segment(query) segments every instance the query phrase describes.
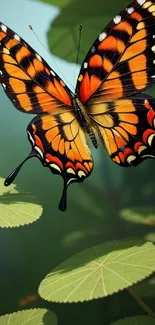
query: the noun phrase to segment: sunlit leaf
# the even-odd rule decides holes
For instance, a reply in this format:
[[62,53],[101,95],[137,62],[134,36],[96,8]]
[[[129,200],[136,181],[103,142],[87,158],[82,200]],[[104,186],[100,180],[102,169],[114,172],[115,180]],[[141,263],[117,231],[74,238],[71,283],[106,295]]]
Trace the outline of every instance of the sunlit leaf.
[[155,226],[155,208],[147,207],[134,207],[136,208],[128,209],[123,209],[121,212],[121,218],[129,222],[145,224],[146,225],[151,225]]
[[9,187],[5,187],[4,184],[4,179],[0,177],[0,227],[4,228],[5,227],[16,227],[21,225],[25,225],[33,222],[37,220],[41,216],[42,212],[42,207],[39,203],[37,199],[33,194],[29,193],[27,193],[21,190],[17,190],[15,184],[10,185]]
[[56,315],[52,312],[45,309],[28,309],[30,310],[25,310],[10,314],[5,315],[0,317],[0,325],[57,325],[57,319]]
[[107,296],[124,289],[143,279],[152,273],[155,269],[155,246],[149,242],[144,244],[131,241],[125,241],[120,241],[107,243],[92,247],[78,254],[61,264],[45,277],[45,278],[41,283],[39,289],[39,293],[44,300],[59,302],[75,302],[94,299]]
[[112,325],[154,325],[155,323],[155,319],[152,317],[143,315],[141,316],[131,317],[120,320],[117,321],[111,324]]

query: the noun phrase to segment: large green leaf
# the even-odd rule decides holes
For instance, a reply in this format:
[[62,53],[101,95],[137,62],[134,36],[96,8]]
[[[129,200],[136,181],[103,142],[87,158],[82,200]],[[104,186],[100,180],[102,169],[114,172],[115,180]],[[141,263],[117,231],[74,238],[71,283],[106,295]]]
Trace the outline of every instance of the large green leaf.
[[28,309],[30,310],[25,310],[10,314],[5,315],[0,317],[0,325],[57,325],[57,319],[56,315],[52,312],[45,309]]
[[83,25],[81,41],[81,47],[79,55],[79,62],[81,62],[91,46],[94,41],[103,28],[109,23],[113,16],[117,14],[119,10],[123,9],[128,2],[123,0],[118,1],[112,0],[111,1],[107,0],[102,1],[98,0],[74,0],[64,7],[61,12],[52,23],[48,33],[49,46],[52,53],[68,61],[75,62],[76,60],[78,46],[79,32],[79,26]]
[[144,316],[131,317],[120,320],[117,321],[111,324],[112,325],[154,325],[155,323],[155,319],[152,317],[147,316],[143,315]]
[[35,221],[41,216],[42,212],[42,207],[39,203],[37,199],[33,194],[29,193],[25,193],[25,192],[21,190],[17,190],[15,184],[10,185],[9,187],[5,187],[4,184],[4,179],[0,177],[0,227],[4,228],[5,227],[16,227],[21,225],[25,225],[31,223]]
[[134,207],[136,208],[132,208],[128,209],[128,208],[122,210],[121,213],[121,218],[129,222],[145,224],[146,225],[155,225],[155,208],[153,207]]
[[107,243],[92,247],[78,254],[61,264],[45,277],[45,278],[41,283],[39,289],[39,293],[44,300],[60,302],[75,302],[93,299],[110,295],[134,284],[148,276],[155,270],[155,246],[149,242],[144,244],[140,243],[135,244],[133,241],[120,241]]

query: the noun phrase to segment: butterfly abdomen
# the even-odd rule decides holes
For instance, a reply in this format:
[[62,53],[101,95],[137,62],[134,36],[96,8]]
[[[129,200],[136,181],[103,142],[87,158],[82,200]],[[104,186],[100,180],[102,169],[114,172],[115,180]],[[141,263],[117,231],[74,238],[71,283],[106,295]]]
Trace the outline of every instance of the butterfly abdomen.
[[81,102],[76,96],[73,100],[73,104],[77,115],[77,118],[81,126],[86,132],[89,136],[95,148],[99,147],[98,146],[97,140],[96,137],[95,130],[92,124],[92,122],[89,117],[84,106]]

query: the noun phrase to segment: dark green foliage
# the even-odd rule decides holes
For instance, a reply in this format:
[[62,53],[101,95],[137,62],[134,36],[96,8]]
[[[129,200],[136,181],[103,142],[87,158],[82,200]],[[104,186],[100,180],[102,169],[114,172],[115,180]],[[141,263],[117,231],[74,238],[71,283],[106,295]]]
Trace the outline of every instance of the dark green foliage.
[[119,0],[119,2],[114,0],[109,1],[109,0],[100,1],[100,0],[75,0],[71,1],[62,8],[62,10],[51,25],[51,27],[48,32],[48,36],[49,46],[52,53],[64,59],[72,62],[76,62],[76,57],[78,45],[79,33],[79,26],[83,25],[80,54],[79,57],[79,62],[82,62],[89,49],[101,30],[108,24],[113,17],[111,17],[119,12],[128,2],[128,1]]

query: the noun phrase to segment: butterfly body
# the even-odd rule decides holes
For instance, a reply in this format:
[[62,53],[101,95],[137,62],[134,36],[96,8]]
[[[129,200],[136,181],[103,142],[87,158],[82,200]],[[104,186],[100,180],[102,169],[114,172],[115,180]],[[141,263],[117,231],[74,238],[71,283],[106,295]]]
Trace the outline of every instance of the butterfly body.
[[78,119],[81,126],[89,136],[95,148],[99,147],[98,146],[96,137],[96,133],[95,126],[93,122],[89,116],[87,112],[86,108],[79,99],[77,94],[75,94],[74,97],[73,102],[73,106],[76,113],[77,111],[77,119]]
[[68,185],[74,182],[81,182],[90,175],[93,169],[93,161],[86,135],[90,138],[95,148],[97,148],[97,137],[98,135],[112,161],[122,167],[136,166],[146,159],[155,157],[155,99],[144,92],[150,86],[155,83],[155,0],[135,0],[117,15],[99,35],[91,47],[82,64],[74,95],[61,79],[35,50],[18,35],[5,25],[0,22],[0,82],[6,94],[17,109],[23,112],[36,115],[29,124],[27,130],[28,138],[32,147],[32,151],[28,156],[7,178],[5,182],[7,186],[13,181],[25,161],[33,157],[39,158],[43,165],[48,168],[55,174],[61,175],[64,181],[64,188],[59,207],[63,212],[66,208],[66,195]]

